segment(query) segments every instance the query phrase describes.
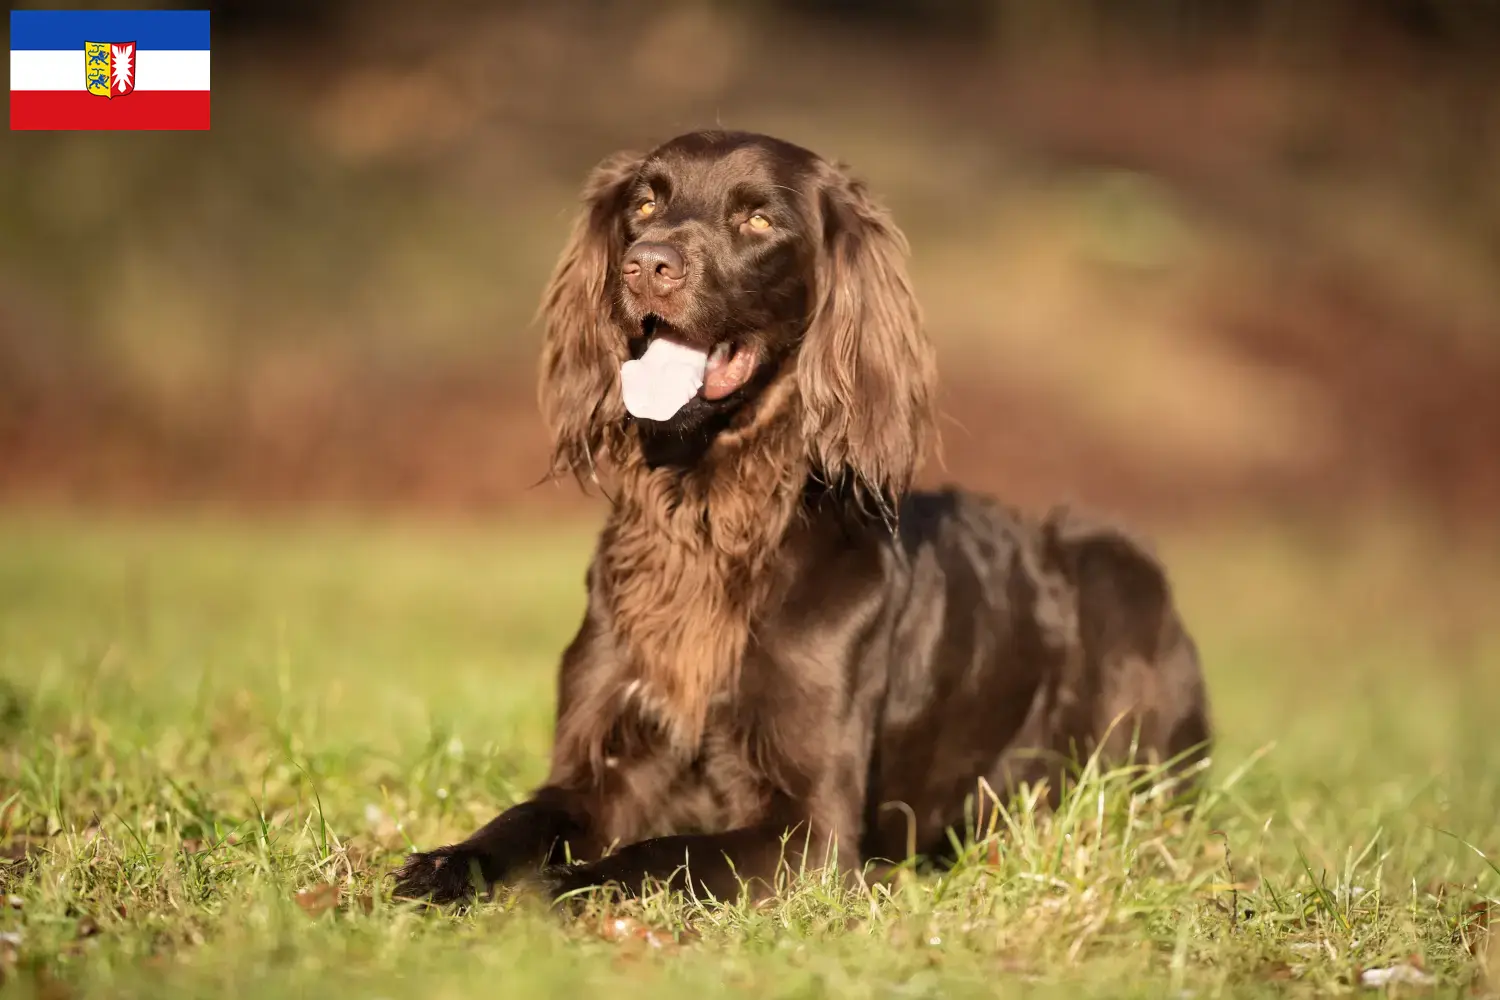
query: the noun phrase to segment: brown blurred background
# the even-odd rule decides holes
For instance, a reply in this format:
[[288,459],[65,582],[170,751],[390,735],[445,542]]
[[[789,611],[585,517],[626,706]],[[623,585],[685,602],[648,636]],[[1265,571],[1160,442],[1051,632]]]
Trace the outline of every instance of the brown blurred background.
[[584,172],[605,154],[711,124],[775,133],[853,165],[888,202],[912,241],[914,276],[943,359],[945,465],[929,464],[928,480],[958,480],[1033,507],[1066,499],[1149,521],[1278,515],[1334,522],[1373,509],[1466,533],[1500,512],[1500,4],[1481,0],[1310,0],[1004,3],[999,0],[465,4],[242,0],[214,5],[214,129],[200,134],[9,133],[0,152],[0,500],[47,505],[209,505],[251,510],[322,507],[495,514],[526,507],[577,510],[578,491],[537,486],[546,450],[534,405],[535,301],[564,237]]

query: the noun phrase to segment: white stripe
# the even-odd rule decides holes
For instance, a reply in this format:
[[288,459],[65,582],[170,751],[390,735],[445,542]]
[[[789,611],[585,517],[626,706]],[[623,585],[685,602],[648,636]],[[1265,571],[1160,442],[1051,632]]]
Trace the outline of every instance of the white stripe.
[[[10,55],[11,90],[38,90],[53,91],[86,90],[84,52],[79,50],[11,50]],[[136,91],[152,90],[193,91],[210,89],[210,52],[206,50],[142,50],[137,53]]]

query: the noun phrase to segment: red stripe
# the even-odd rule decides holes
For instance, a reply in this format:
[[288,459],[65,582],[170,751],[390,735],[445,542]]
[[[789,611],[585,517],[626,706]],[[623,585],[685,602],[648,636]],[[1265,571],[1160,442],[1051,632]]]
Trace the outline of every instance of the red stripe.
[[210,125],[210,91],[137,91],[121,97],[106,98],[81,91],[10,91],[10,126],[12,130],[208,130]]

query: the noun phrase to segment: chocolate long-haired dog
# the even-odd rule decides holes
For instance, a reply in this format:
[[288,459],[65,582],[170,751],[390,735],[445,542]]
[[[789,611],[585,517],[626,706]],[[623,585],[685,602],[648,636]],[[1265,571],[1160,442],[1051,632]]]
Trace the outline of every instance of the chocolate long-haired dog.
[[[676,138],[645,156],[617,154],[587,180],[582,214],[545,293],[540,403],[554,442],[555,471],[596,480],[613,505],[587,574],[588,611],[561,661],[554,751],[545,785],[461,843],[410,857],[397,875],[397,894],[452,902],[504,881],[540,881],[554,893],[612,882],[628,893],[654,881],[732,899],[744,888],[772,892],[781,865],[860,872],[865,864],[938,853],[987,807],[984,781],[1002,798],[1020,783],[1046,780],[1054,795],[1080,757],[1195,762],[1210,745],[1207,704],[1194,644],[1181,624],[1161,565],[1122,533],[1056,513],[1032,522],[989,500],[957,491],[914,493],[909,485],[933,431],[934,359],[905,270],[905,239],[859,181],[806,149],[762,135],[699,131]],[[698,365],[686,397],[654,420],[630,416],[622,390],[622,367],[662,341]]]

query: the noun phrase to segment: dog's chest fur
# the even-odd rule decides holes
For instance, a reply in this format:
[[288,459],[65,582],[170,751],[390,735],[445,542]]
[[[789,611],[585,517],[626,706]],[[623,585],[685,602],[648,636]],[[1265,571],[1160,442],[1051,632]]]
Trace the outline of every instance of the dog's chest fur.
[[700,476],[687,477],[665,470],[639,469],[624,482],[625,491],[604,530],[597,556],[596,577],[626,674],[679,748],[694,748],[705,737],[714,700],[734,690],[756,614],[764,608],[775,585],[775,561],[801,492],[802,474],[777,448],[736,453]]
[[661,726],[658,706],[647,687],[636,684],[625,688],[613,737],[606,746],[600,776],[601,802],[605,804],[602,826],[605,842],[623,843],[647,837],[687,833],[714,833],[754,823],[762,817],[770,792],[764,769],[755,762],[752,737],[743,727],[743,719],[727,698],[713,704],[697,751],[688,755],[670,743],[671,737]]

